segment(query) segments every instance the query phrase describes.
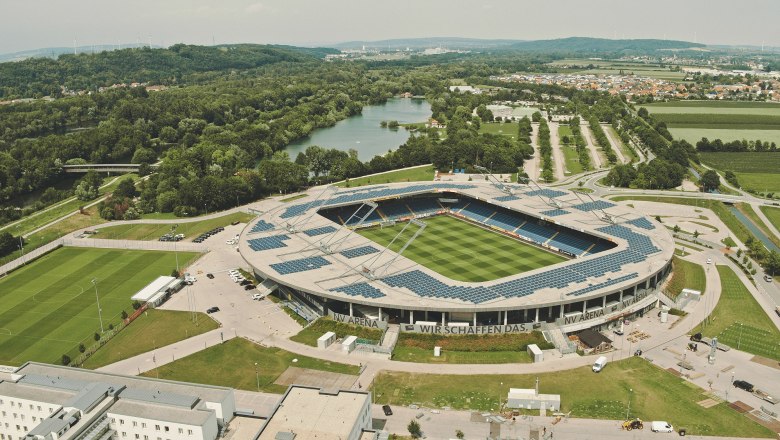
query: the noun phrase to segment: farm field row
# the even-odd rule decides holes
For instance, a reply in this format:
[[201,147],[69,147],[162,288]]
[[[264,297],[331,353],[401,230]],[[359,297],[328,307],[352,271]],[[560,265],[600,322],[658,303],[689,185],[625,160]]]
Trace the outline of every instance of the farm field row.
[[742,188],[759,192],[780,192],[780,173],[776,172],[780,169],[780,153],[772,152],[710,152],[701,154],[702,162],[711,167],[724,171],[729,170],[735,173]]
[[645,104],[643,106],[648,108],[652,113],[657,108],[661,107],[682,108],[692,107],[701,108],[734,109],[738,108],[759,109],[765,108],[768,109],[780,109],[780,104],[771,102],[730,101],[714,100],[686,100],[684,101],[674,101]]
[[[668,127],[677,128],[700,128],[707,129],[711,128],[722,129],[768,130],[775,130],[780,129],[780,115],[733,114],[709,113],[661,113],[653,115],[656,120],[666,123]],[[749,136],[750,139],[755,139],[755,136]]]
[[684,128],[670,127],[669,130],[675,139],[683,139],[694,145],[704,137],[711,140],[716,139],[720,139],[725,142],[747,139],[754,140],[760,140],[768,142],[774,142],[780,146],[780,125],[777,129],[739,129],[717,128]]

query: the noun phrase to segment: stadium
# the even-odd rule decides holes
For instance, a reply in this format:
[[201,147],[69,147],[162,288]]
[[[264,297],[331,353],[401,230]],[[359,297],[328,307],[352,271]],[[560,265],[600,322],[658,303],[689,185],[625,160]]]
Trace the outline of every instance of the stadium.
[[657,305],[660,285],[671,271],[674,243],[666,228],[622,206],[581,193],[537,186],[533,183],[508,185],[486,179],[477,181],[397,183],[355,188],[320,187],[310,190],[306,197],[285,203],[277,199],[264,200],[255,207],[258,217],[243,230],[238,250],[267,290],[278,288],[281,296],[294,302],[299,313],[310,319],[323,314],[351,318],[367,325],[401,324],[401,331],[466,334],[528,331],[543,326],[555,326],[568,333],[588,328],[609,329],[624,318],[642,314]]

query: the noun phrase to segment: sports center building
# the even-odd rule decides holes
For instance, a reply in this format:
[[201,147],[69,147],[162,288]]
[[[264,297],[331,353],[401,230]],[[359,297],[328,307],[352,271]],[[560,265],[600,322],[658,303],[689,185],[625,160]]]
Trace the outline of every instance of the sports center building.
[[[282,295],[313,316],[329,314],[384,328],[388,322],[402,324],[400,330],[452,334],[519,332],[552,325],[567,333],[589,328],[605,329],[617,324],[621,319],[642,314],[657,305],[661,283],[671,273],[674,242],[666,228],[624,206],[576,192],[530,185],[493,183],[481,180],[477,182],[427,182],[388,184],[354,188],[321,187],[310,190],[306,197],[285,203],[271,198],[256,205],[258,216],[243,231],[239,245],[241,255],[266,286],[277,284]],[[458,282],[403,256],[404,247],[425,231],[426,218],[446,214],[518,241],[517,246],[534,246],[565,257],[563,262],[485,282]],[[396,237],[394,252],[354,231],[363,227],[409,229]]]

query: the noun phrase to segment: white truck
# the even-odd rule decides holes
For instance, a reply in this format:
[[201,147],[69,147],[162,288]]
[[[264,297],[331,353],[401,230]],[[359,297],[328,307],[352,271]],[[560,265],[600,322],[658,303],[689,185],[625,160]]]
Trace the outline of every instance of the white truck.
[[659,432],[670,433],[675,431],[672,425],[665,421],[651,421],[651,432]]
[[597,373],[603,370],[607,363],[607,358],[604,356],[600,356],[594,363],[592,367],[593,372]]

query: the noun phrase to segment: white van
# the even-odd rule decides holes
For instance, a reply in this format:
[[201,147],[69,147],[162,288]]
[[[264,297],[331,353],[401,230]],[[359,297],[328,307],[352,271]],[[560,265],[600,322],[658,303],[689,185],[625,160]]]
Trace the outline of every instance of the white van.
[[665,421],[653,421],[651,424],[651,431],[654,432],[661,432],[670,433],[674,431],[674,429],[672,425]]
[[599,372],[604,368],[607,363],[607,358],[604,356],[600,356],[594,363],[592,367],[593,372]]

